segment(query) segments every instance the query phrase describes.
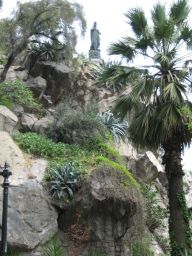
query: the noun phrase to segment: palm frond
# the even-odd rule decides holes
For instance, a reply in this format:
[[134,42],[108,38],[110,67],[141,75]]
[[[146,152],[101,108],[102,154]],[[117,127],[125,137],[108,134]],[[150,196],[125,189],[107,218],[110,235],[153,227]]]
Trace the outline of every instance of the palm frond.
[[138,78],[139,74],[140,74],[144,71],[142,69],[138,69],[136,68],[119,65],[115,64],[111,64],[110,66],[104,68],[103,72],[101,73],[99,78],[97,80],[97,84],[101,86],[105,86],[108,89],[112,89],[113,91],[117,91],[121,88],[124,87],[134,80],[136,78]]
[[134,98],[132,94],[128,94],[130,95],[125,95],[120,97],[116,102],[115,107],[114,105],[113,112],[114,114],[123,118],[129,113],[136,108],[138,108],[141,104],[138,99]]
[[165,133],[165,137],[172,133],[181,125],[182,118],[179,110],[176,104],[169,103],[165,103],[159,110],[158,118],[163,121],[161,121],[163,125],[163,129]]
[[191,39],[192,35],[192,29],[186,24],[185,23],[182,27],[181,32],[181,37],[180,35],[181,39],[183,39],[185,41],[189,41],[187,40]]
[[131,94],[133,98],[137,99],[146,104],[150,102],[152,97],[155,97],[156,91],[156,81],[154,77],[148,74],[147,70],[146,73],[140,74],[136,80],[131,83]]
[[156,39],[159,40],[169,39],[173,36],[174,30],[174,24],[168,20],[166,14],[165,10],[165,6],[160,4],[156,4],[151,12],[151,14],[154,26],[154,34]]
[[165,6],[160,4],[158,4],[154,6],[152,11],[151,12],[152,19],[154,24],[157,26],[160,24],[165,24],[163,23],[167,22],[167,19],[165,11]]
[[129,128],[129,132],[130,138],[137,147],[145,147],[146,145],[150,147],[151,146],[156,146],[156,141],[153,141],[153,143],[151,143],[152,137],[151,139],[150,129],[151,125],[152,125],[155,114],[156,109],[155,108],[152,104],[148,104],[148,105],[142,107],[139,112],[136,112],[133,118],[133,120],[130,124]]
[[182,93],[185,93],[185,87],[183,87],[183,84],[181,84],[175,81],[171,81],[171,82],[167,84],[165,88],[163,90],[163,96],[166,101],[174,102],[176,104],[181,104],[185,101],[184,100]]
[[153,42],[152,38],[148,36],[149,37],[144,37],[139,40],[136,44],[135,46],[137,50],[138,49],[140,50],[144,53],[146,53],[148,47],[154,48],[153,47]]
[[140,8],[133,8],[126,14],[125,14],[128,19],[128,23],[130,24],[132,29],[137,37],[144,36],[147,29],[147,19],[146,19],[144,11]]
[[170,9],[170,17],[174,22],[175,23],[178,25],[180,25],[186,18],[187,20],[188,14],[189,16],[190,9],[186,0],[179,0],[175,3],[173,3]]
[[108,50],[110,55],[121,55],[122,57],[127,59],[127,61],[131,61],[133,60],[135,56],[135,52],[134,48],[122,41],[118,41],[120,42],[114,43],[110,46],[109,50]]
[[181,29],[181,32],[179,38],[178,36],[178,40],[184,40],[182,41],[186,42],[188,49],[191,49],[192,47],[192,29],[186,24],[184,24]]

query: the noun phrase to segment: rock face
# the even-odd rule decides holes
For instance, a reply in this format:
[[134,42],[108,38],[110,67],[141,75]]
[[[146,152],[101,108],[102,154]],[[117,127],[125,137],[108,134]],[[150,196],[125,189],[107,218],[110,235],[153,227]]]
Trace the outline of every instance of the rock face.
[[6,162],[10,165],[12,170],[13,170],[17,177],[19,173],[23,172],[25,163],[25,160],[22,152],[19,148],[14,142],[7,132],[2,132],[1,130],[0,135],[0,148],[4,150],[1,150],[0,159],[0,166],[4,166],[5,161]]
[[141,180],[145,182],[149,182],[153,181],[158,177],[159,173],[164,173],[163,169],[159,162],[155,156],[151,151],[146,151],[136,162],[136,176],[140,178]]
[[69,74],[74,71],[72,68],[67,67],[64,63],[60,63],[52,62],[48,61],[50,62],[39,62],[35,63],[35,64],[31,70],[30,73],[33,77],[36,77],[40,76],[45,79],[46,79],[47,83],[46,90],[45,88],[44,95],[49,96],[51,96],[51,101],[52,101],[54,105],[63,95],[68,96],[70,85],[70,83]]
[[39,133],[43,133],[47,127],[48,127],[51,122],[53,122],[53,117],[52,115],[48,115],[38,120],[34,123],[34,131]]
[[38,121],[37,117],[33,114],[29,113],[23,113],[20,120],[22,126],[22,130],[27,131],[32,131],[35,123],[36,122]]
[[[140,204],[141,197],[138,191],[130,185],[125,186],[126,178],[120,171],[104,166],[92,172],[90,176],[75,199],[75,204],[71,212],[60,216],[59,223],[60,228],[66,232],[75,226],[74,233],[72,231],[71,237],[76,239],[78,245],[78,239],[91,249],[94,251],[99,251],[111,256],[121,256],[126,255],[126,246],[128,239],[130,226],[131,227],[134,223],[133,219],[137,212]],[[80,228],[83,232],[84,236],[81,236],[82,233],[78,233]],[[73,255],[77,255],[74,252]],[[80,252],[78,255],[82,255]]]
[[7,73],[6,78],[7,81],[13,81],[18,79],[21,80],[26,81],[28,78],[28,71],[23,68],[22,69],[20,65],[14,65],[10,67]]
[[47,83],[45,79],[40,76],[38,76],[34,78],[34,77],[29,78],[26,83],[28,86],[34,93],[37,97],[41,98],[45,91],[47,86]]
[[[141,241],[146,228],[141,197],[138,191],[124,183],[124,176],[118,171],[105,166],[92,172],[85,182],[80,191],[76,194],[74,204],[61,209],[62,213],[59,217],[59,227],[64,231],[70,245],[67,256],[83,256],[87,249],[103,252],[110,256],[132,256],[129,246],[138,236],[134,236],[135,231],[139,233]],[[57,213],[51,205],[41,183],[47,166],[47,161],[23,154],[11,138],[8,133],[12,134],[18,119],[8,110],[0,105],[0,146],[1,150],[0,157],[0,167],[6,161],[10,164],[13,174],[10,178],[11,184],[16,186],[9,189],[9,225],[8,242],[13,246],[25,250],[31,250],[26,255],[35,255],[30,252],[40,244],[49,239],[51,235],[57,232]],[[67,96],[71,93],[74,97],[73,106],[82,107],[96,101],[100,111],[108,110],[120,94],[112,92],[104,88],[99,88],[95,85],[95,81],[88,69],[81,72],[74,86],[74,92],[70,86],[70,74],[74,70],[63,65],[52,62],[39,62],[34,65],[29,76],[28,72],[16,67],[11,67],[7,75],[7,79],[14,80],[19,78],[25,81],[40,99],[47,101],[46,105],[56,104],[63,96]],[[167,196],[166,192],[167,180],[163,169],[158,160],[152,152],[138,152],[129,144],[122,143],[118,149],[128,166],[139,179],[147,183],[153,182],[152,190],[158,192],[158,200],[162,208],[167,208]],[[17,106],[15,111],[21,120],[25,131],[43,132],[52,120],[51,115],[38,120],[32,115],[24,112],[21,107]],[[153,239],[152,244],[156,256],[160,256],[162,252],[160,244],[154,238],[158,236],[168,237],[167,218],[163,226],[154,230],[152,235]],[[0,214],[2,211],[2,190],[0,190]],[[190,208],[192,204],[189,195],[188,199]],[[188,191],[192,182],[188,183]],[[72,135],[79,137],[79,133]]]
[[[7,132],[0,132],[0,146],[1,150],[0,159],[0,166],[4,165],[6,160],[9,164],[13,175],[9,178],[11,186],[9,189],[8,230],[8,242],[11,246],[26,250],[32,250],[38,245],[47,241],[51,236],[57,232],[57,219],[58,215],[55,209],[51,205],[48,200],[48,196],[41,183],[47,166],[47,161],[42,159],[34,159],[30,156],[24,155],[9,135]],[[0,189],[0,218],[1,220],[2,208],[2,189]],[[2,176],[0,181],[2,184]]]
[[9,133],[10,134],[12,134],[17,124],[18,120],[17,116],[6,107],[4,106],[0,106],[0,131],[5,131]]
[[186,197],[187,205],[190,210],[192,210],[192,171],[186,171],[185,174],[184,178],[185,188]]
[[[47,200],[47,196],[43,190],[41,185],[35,180],[30,180],[16,187],[10,187],[9,192],[9,199],[8,222],[8,241],[10,246],[17,247],[24,250],[31,250],[41,243],[45,243],[53,235],[57,232],[57,215],[54,209],[50,205]],[[0,194],[0,214],[2,211],[2,188]]]

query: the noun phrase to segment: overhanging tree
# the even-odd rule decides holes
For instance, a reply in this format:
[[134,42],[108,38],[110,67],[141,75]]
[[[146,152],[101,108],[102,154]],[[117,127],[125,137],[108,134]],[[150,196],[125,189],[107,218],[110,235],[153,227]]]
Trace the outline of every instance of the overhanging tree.
[[54,47],[64,49],[64,54],[66,59],[71,58],[74,52],[77,38],[74,25],[75,21],[79,23],[82,35],[84,34],[86,27],[86,22],[83,13],[82,6],[74,2],[69,2],[66,0],[40,0],[36,1],[32,1],[24,3],[19,3],[12,17],[0,20],[0,27],[1,31],[0,36],[0,48],[8,57],[7,62],[0,76],[0,82],[5,80],[7,71],[12,64],[16,57],[16,56],[33,43],[39,43],[46,42],[50,43]]
[[169,210],[170,214],[169,221],[169,230],[171,245],[171,256],[178,256],[188,255],[191,247],[191,234],[189,226],[189,216],[186,206],[183,188],[183,174],[181,160],[181,154],[185,146],[190,144],[192,135],[187,126],[188,116],[181,110],[184,106],[188,109],[192,108],[191,103],[188,99],[187,94],[191,91],[192,83],[191,75],[188,66],[192,55],[190,51],[192,47],[192,29],[189,25],[188,20],[190,10],[186,0],[179,0],[171,5],[170,9],[166,12],[165,6],[160,4],[155,5],[151,12],[151,26],[148,22],[142,9],[138,8],[131,9],[126,15],[134,37],[127,37],[116,43],[112,44],[109,50],[110,54],[115,55],[120,55],[129,63],[133,62],[136,56],[142,55],[149,64],[145,66],[117,65],[112,65],[104,70],[99,79],[99,83],[103,84],[120,86],[124,85],[130,87],[130,93],[120,98],[117,103],[114,109],[115,113],[123,117],[132,110],[132,117],[130,121],[129,131],[130,137],[137,147],[147,148],[151,148],[155,149],[159,147],[163,148],[164,152],[163,161],[168,181]]

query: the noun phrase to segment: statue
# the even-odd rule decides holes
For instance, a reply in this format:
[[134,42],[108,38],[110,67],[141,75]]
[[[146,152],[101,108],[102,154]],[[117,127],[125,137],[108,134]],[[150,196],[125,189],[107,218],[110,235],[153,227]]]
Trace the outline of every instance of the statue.
[[100,33],[98,29],[95,27],[97,27],[97,23],[95,22],[94,21],[93,28],[91,30],[91,48],[89,49],[94,50],[98,50],[100,45]]

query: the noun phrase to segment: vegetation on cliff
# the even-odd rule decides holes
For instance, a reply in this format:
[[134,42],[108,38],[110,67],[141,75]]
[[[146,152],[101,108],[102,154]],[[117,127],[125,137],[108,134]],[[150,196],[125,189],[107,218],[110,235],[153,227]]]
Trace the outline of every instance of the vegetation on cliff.
[[[129,63],[135,59],[136,55],[141,55],[153,61],[151,66],[134,67],[117,62],[104,63],[94,70],[93,78],[98,77],[98,84],[114,92],[120,91],[124,87],[130,87],[129,94],[121,97],[118,101],[112,112],[108,111],[100,113],[87,108],[75,108],[65,101],[58,105],[53,115],[53,121],[46,130],[44,135],[31,132],[15,134],[15,140],[24,152],[47,159],[49,163],[45,178],[45,182],[52,198],[70,205],[74,195],[85,181],[99,169],[110,170],[110,174],[117,178],[119,189],[126,192],[131,188],[139,194],[143,193],[146,202],[146,214],[145,223],[152,233],[156,227],[161,225],[164,218],[169,216],[169,230],[171,242],[171,256],[177,256],[190,255],[192,250],[191,231],[189,226],[190,216],[185,201],[183,185],[183,172],[181,164],[181,155],[185,145],[189,145],[192,137],[192,106],[186,96],[192,83],[189,65],[191,61],[188,53],[182,56],[180,51],[185,44],[187,50],[192,48],[192,29],[188,24],[189,8],[186,0],[180,0],[173,4],[168,13],[164,5],[159,4],[155,5],[151,13],[152,26],[149,24],[142,9],[138,8],[131,9],[127,14],[128,22],[132,29],[134,36],[125,38],[111,45],[109,52],[113,55],[120,55]],[[41,113],[42,106],[33,96],[32,92],[20,81],[5,81],[7,71],[14,62],[19,54],[24,50],[26,55],[24,62],[28,64],[26,60],[44,61],[51,60],[55,61],[72,60],[76,42],[76,32],[72,25],[78,20],[83,35],[85,31],[86,24],[82,8],[79,4],[60,0],[40,0],[35,2],[19,3],[16,10],[10,18],[0,20],[0,27],[2,32],[0,36],[0,50],[6,55],[0,61],[4,65],[0,78],[0,103],[12,109],[15,104],[22,105],[26,111]],[[156,193],[150,189],[150,185],[140,184],[126,165],[124,161],[115,148],[118,143],[127,137],[127,131],[130,140],[139,148],[162,148],[164,152],[163,160],[168,181],[169,211],[163,209],[157,204]],[[134,256],[143,255],[153,255],[148,242],[144,244],[140,241],[131,244],[131,249]],[[131,111],[131,118],[128,126],[127,120],[123,120]],[[81,65],[85,64],[87,60],[83,60]]]

